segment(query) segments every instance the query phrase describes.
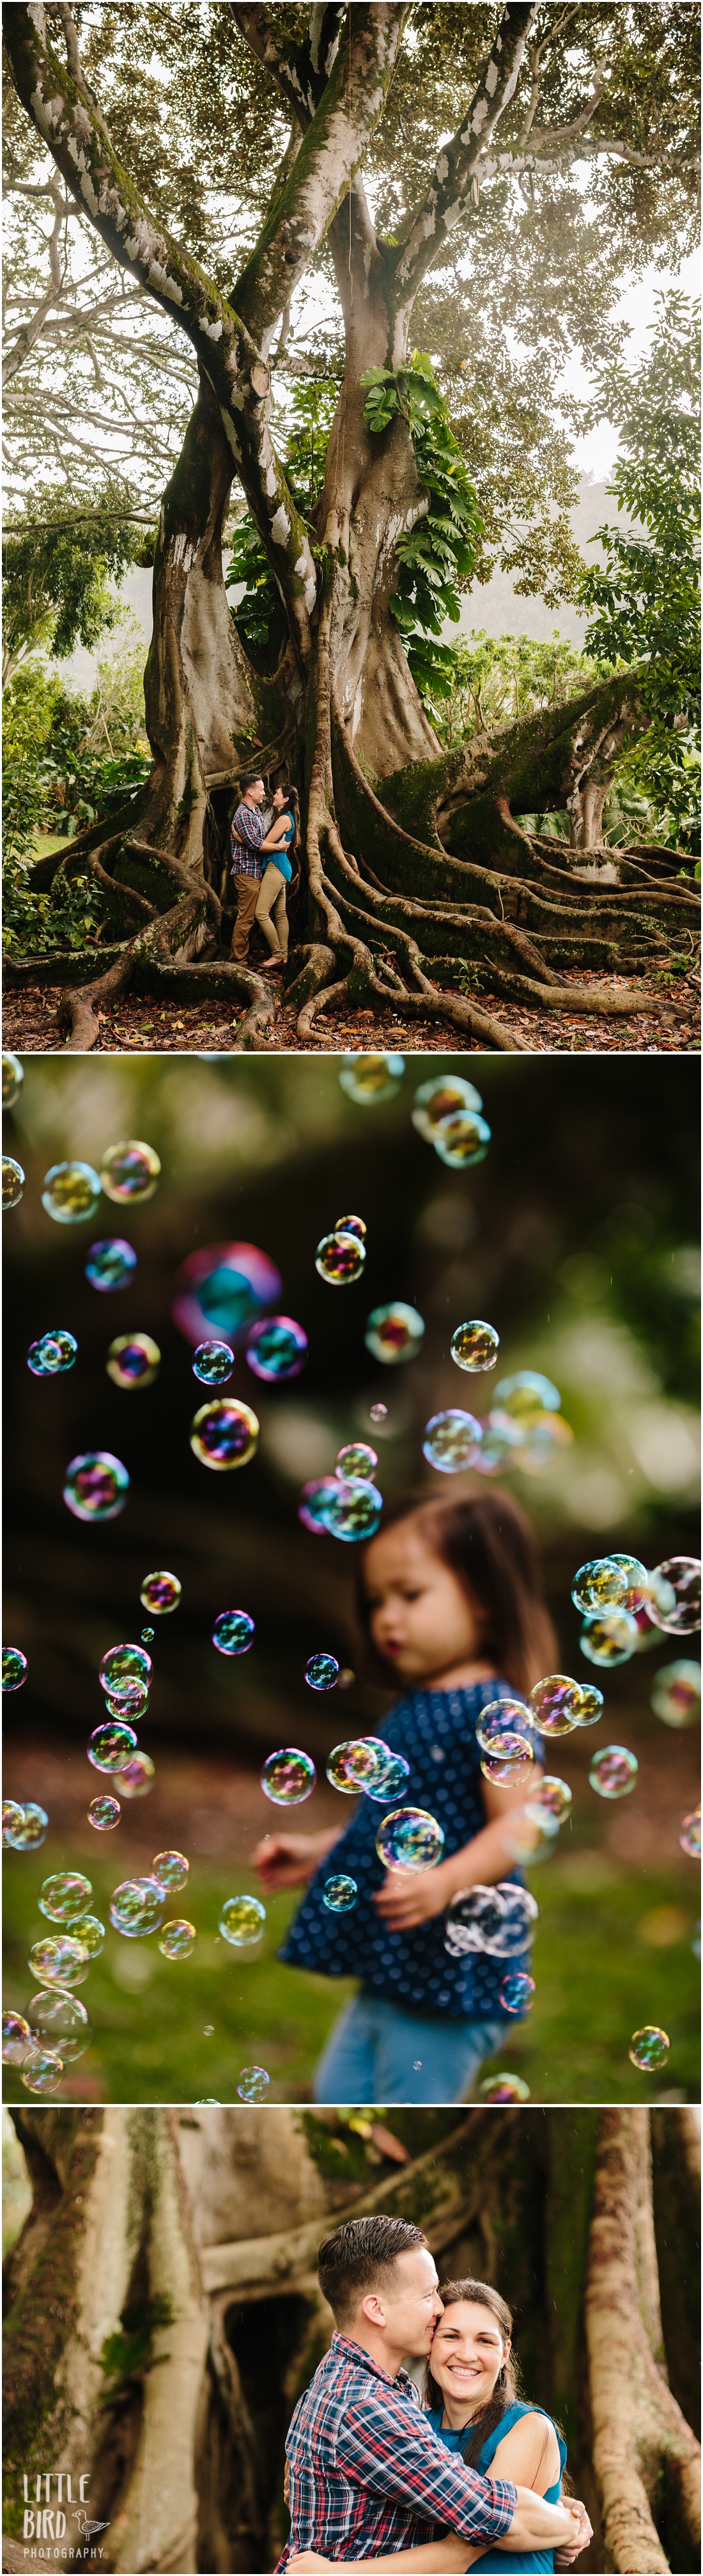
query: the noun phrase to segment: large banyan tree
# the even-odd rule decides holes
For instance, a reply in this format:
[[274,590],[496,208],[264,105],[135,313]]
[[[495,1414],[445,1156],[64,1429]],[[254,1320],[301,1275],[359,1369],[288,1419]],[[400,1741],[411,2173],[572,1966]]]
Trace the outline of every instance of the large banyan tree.
[[[150,9],[125,9],[137,44],[115,143],[97,92],[117,12],[76,8],[14,2],[4,15],[7,52],[18,97],[89,226],[195,350],[200,391],[160,511],[145,706],[154,770],[139,804],[78,836],[65,856],[38,862],[34,883],[89,869],[106,902],[105,973],[63,1004],[74,1047],[94,1043],[99,1002],[133,982],[160,994],[246,1002],[238,1044],[265,1043],[275,1004],[262,978],[217,956],[227,884],[227,820],[237,782],[254,764],[272,787],[285,774],[301,785],[305,831],[287,992],[298,1002],[301,1041],[330,997],[433,1017],[503,1050],[522,1043],[476,1002],[481,988],[557,1010],[633,1010],[637,988],[563,981],[565,967],[631,972],[655,961],[690,927],[696,899],[676,851],[633,847],[603,870],[601,808],[619,756],[652,722],[644,668],[636,663],[590,683],[577,698],[444,752],[412,674],[412,631],[455,576],[466,586],[480,556],[481,526],[465,461],[480,492],[482,452],[491,445],[504,560],[552,600],[566,587],[568,476],[540,463],[560,365],[575,346],[591,361],[616,345],[610,320],[617,278],[676,252],[686,237],[695,163],[690,111],[694,8],[511,0],[505,9],[357,0],[352,8],[222,4],[172,15],[174,72],[205,141],[209,76],[222,188],[254,125],[270,131],[269,180],[231,285],[192,254],[189,220],[166,221],[148,175]],[[273,390],[303,291],[315,285],[334,295],[338,396],[317,471],[304,494],[272,434]],[[235,485],[271,581],[264,650],[247,652],[223,584],[222,531]],[[440,358],[464,425],[456,441],[419,339]],[[569,845],[532,827],[550,811],[569,815]],[[144,18],[144,100],[140,120],[139,21]],[[94,48],[88,82],[78,42]],[[238,111],[226,107],[231,65]],[[205,253],[202,189],[196,226]]]
[[332,2321],[315,2279],[318,2244],[339,2219],[380,2209],[422,2225],[442,2275],[491,2281],[511,2303],[524,2389],[565,2427],[571,2476],[595,2527],[583,2571],[686,2571],[700,2567],[696,2247],[701,2169],[695,2117],[685,2109],[399,2111],[388,2114],[255,2110],[196,2105],[182,2110],[18,2108],[12,2115],[29,2169],[33,2201],[6,2263],[4,2569],[22,2568],[55,2535],[56,2478],[46,2494],[46,2471],[63,2470],[64,2546],[74,2564],[122,2570],[271,2570],[288,2529],[283,2499],[284,2441],[292,2409],[330,2340]]

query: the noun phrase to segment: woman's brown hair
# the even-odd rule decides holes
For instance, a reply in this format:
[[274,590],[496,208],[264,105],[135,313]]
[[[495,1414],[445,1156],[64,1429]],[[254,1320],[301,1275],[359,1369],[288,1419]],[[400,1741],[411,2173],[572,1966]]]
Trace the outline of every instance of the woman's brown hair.
[[[412,1515],[421,1519],[425,1536],[439,1558],[452,1570],[468,1595],[489,1616],[481,1641],[481,1655],[492,1658],[500,1675],[523,1693],[556,1668],[558,1651],[553,1627],[542,1596],[536,1546],[530,1526],[516,1503],[498,1491],[444,1499],[420,1492],[401,1499],[384,1513],[376,1536]],[[360,1550],[358,1610],[369,1646],[369,1663],[375,1679],[389,1680],[386,1666],[375,1652],[370,1637],[370,1617],[364,1577],[366,1548]]]
[[[476,2466],[485,2441],[520,2396],[518,2366],[511,2351],[504,2356],[492,2395],[466,2428],[465,2439],[460,2443],[461,2456],[468,2465]],[[492,2286],[469,2279],[442,2283],[438,2289],[445,2309],[464,2301],[482,2305],[493,2313],[505,2342],[511,2339],[513,2319],[508,2305]],[[443,2407],[443,2393],[432,2377],[431,2358],[426,2365],[423,2394],[425,2408]]]

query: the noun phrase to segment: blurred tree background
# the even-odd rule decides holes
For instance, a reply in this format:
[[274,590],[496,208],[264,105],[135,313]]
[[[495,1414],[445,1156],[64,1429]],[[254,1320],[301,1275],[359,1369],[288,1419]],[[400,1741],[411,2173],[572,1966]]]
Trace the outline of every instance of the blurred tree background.
[[[580,1561],[615,1545],[654,1563],[696,1549],[697,1273],[691,1194],[698,1090],[687,1061],[566,1061],[488,1058],[476,1068],[493,1139],[486,1160],[473,1174],[447,1169],[411,1126],[417,1084],[459,1064],[439,1055],[410,1064],[389,1101],[361,1108],[344,1096],[334,1059],[27,1061],[24,1088],[4,1136],[28,1176],[22,1201],[6,1222],[7,1638],[29,1656],[27,1684],[7,1699],[6,1793],[46,1805],[51,1825],[42,1854],[6,1853],[7,2003],[22,2011],[32,1990],[26,1955],[44,1925],[36,1897],[50,1869],[85,1868],[103,1921],[111,1888],[172,1844],[188,1852],[192,1876],[173,1909],[190,1914],[199,1934],[191,1960],[167,1963],[153,1941],[125,1941],[112,1931],[81,1992],[94,2024],[93,2046],[63,2078],[62,2100],[232,2100],[242,2065],[266,2066],[273,2100],[309,2100],[315,2056],[348,1988],[280,1966],[275,1953],[293,1900],[273,1899],[261,1948],[239,1955],[217,1937],[222,1898],[255,1885],[247,1854],[276,1817],[259,1788],[260,1763],[281,1742],[305,1743],[319,1766],[316,1793],[292,1819],[313,1830],[339,1815],[339,1799],[325,1781],[325,1753],[344,1735],[378,1729],[391,1699],[363,1679],[353,1605],[354,1551],[303,1530],[296,1513],[300,1484],[330,1471],[344,1439],[371,1437],[384,1496],[441,1480],[422,1460],[422,1425],[442,1405],[490,1406],[492,1380],[460,1380],[448,1353],[451,1331],[468,1315],[489,1317],[502,1336],[498,1374],[530,1365],[554,1378],[575,1439],[536,1474],[514,1469],[509,1482],[539,1535],[562,1669],[603,1681],[606,1711],[597,1729],[561,1740],[554,1766],[573,1787],[572,1820],[533,1882],[538,1901],[535,2009],[500,2055],[541,2101],[698,2100],[695,1867],[679,1848],[680,1821],[696,1802],[692,1733],[666,1729],[649,1705],[656,1671],[699,1646],[659,1634],[654,1649],[599,1677],[583,1662],[569,1587]],[[261,1386],[239,1354],[231,1386],[261,1417],[259,1454],[243,1472],[210,1476],[189,1450],[188,1427],[203,1394],[170,1313],[177,1267],[194,1248],[240,1238],[260,1245],[283,1275],[282,1305],[309,1333],[306,1371],[288,1387]],[[139,1740],[157,1763],[152,1794],[125,1807],[115,1834],[98,1836],[86,1816],[101,1779],[86,1762],[86,1737],[103,1712],[97,1665],[109,1644],[141,1634],[143,1575],[162,1566],[180,1575],[182,1606],[155,1625],[153,1689]],[[126,1135],[147,1137],[162,1158],[162,1180],[151,1202],[129,1213],[106,1200],[93,1220],[74,1228],[52,1224],[40,1205],[48,1165],[73,1156],[99,1164],[104,1148]],[[92,1529],[70,1518],[60,1497],[67,1460],[92,1446],[115,1450],[131,1473],[128,1506],[117,1520]],[[362,1338],[370,1308],[397,1295],[420,1308],[427,1326],[420,1357],[391,1370],[371,1361]],[[351,1208],[366,1218],[368,1253],[362,1281],[340,1292],[314,1269],[317,1239]],[[105,1374],[108,1342],[131,1327],[154,1334],[163,1355],[155,1384],[128,1397]],[[609,1806],[587,1784],[592,1751],[609,1740],[632,1746],[641,1765],[635,1795]],[[120,1295],[98,1296],[83,1276],[89,1243],[124,1231],[139,1265]],[[76,1333],[80,1356],[70,1375],[42,1383],[25,1367],[29,1341],[56,1325]],[[256,1618],[254,1652],[228,1662],[210,1644],[214,1616],[236,1603]],[[304,1664],[315,1647],[330,1647],[359,1677],[343,1694],[315,1697],[304,1684]],[[629,2035],[645,2022],[664,2025],[671,2057],[659,2076],[636,2072],[628,2060]],[[388,1418],[373,1430],[369,1407],[381,1400]],[[27,2100],[9,2068],[6,2099]]]

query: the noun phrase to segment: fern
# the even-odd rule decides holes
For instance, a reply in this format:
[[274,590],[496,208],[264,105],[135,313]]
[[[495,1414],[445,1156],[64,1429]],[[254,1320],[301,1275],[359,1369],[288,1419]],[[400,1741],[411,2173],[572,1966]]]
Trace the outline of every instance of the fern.
[[460,615],[459,585],[464,586],[472,574],[483,528],[474,491],[450,425],[446,405],[435,381],[429,357],[415,349],[410,365],[396,373],[373,367],[360,377],[367,390],[365,416],[373,434],[381,434],[399,414],[406,420],[413,444],[419,479],[428,496],[428,509],[412,528],[397,538],[398,582],[390,607],[402,636],[410,669],[421,694],[450,695],[454,684],[451,648],[427,641],[431,637],[441,637],[444,621],[458,623]]

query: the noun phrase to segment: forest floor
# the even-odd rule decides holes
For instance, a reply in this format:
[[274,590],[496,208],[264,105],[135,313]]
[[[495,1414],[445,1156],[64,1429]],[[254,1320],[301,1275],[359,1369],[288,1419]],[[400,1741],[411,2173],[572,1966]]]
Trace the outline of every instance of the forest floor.
[[[545,1009],[520,1007],[488,992],[481,994],[481,1006],[522,1039],[533,1053],[578,1052],[697,1053],[701,1042],[697,995],[679,978],[663,1010],[612,1018],[602,1014],[551,1014]],[[276,1017],[262,1051],[340,1052],[349,1048],[404,1047],[413,1052],[441,1051],[486,1053],[485,1045],[438,1019],[406,1019],[392,1007],[354,1012],[348,1007],[321,1015],[307,1049],[298,1049],[296,1012],[276,999]],[[191,1053],[230,1050],[234,1045],[244,1012],[226,1013],[220,1001],[186,1005],[174,1013],[136,994],[129,995],[100,1017],[100,1031],[94,1052],[130,1051]],[[60,993],[57,987],[26,986],[22,992],[5,991],[4,1045],[18,1052],[62,1052],[64,1041],[56,1023]],[[602,981],[602,975],[567,969],[562,982],[584,986]],[[642,979],[637,990],[661,1002],[662,981],[655,975]],[[614,990],[628,991],[628,978],[613,977]]]

